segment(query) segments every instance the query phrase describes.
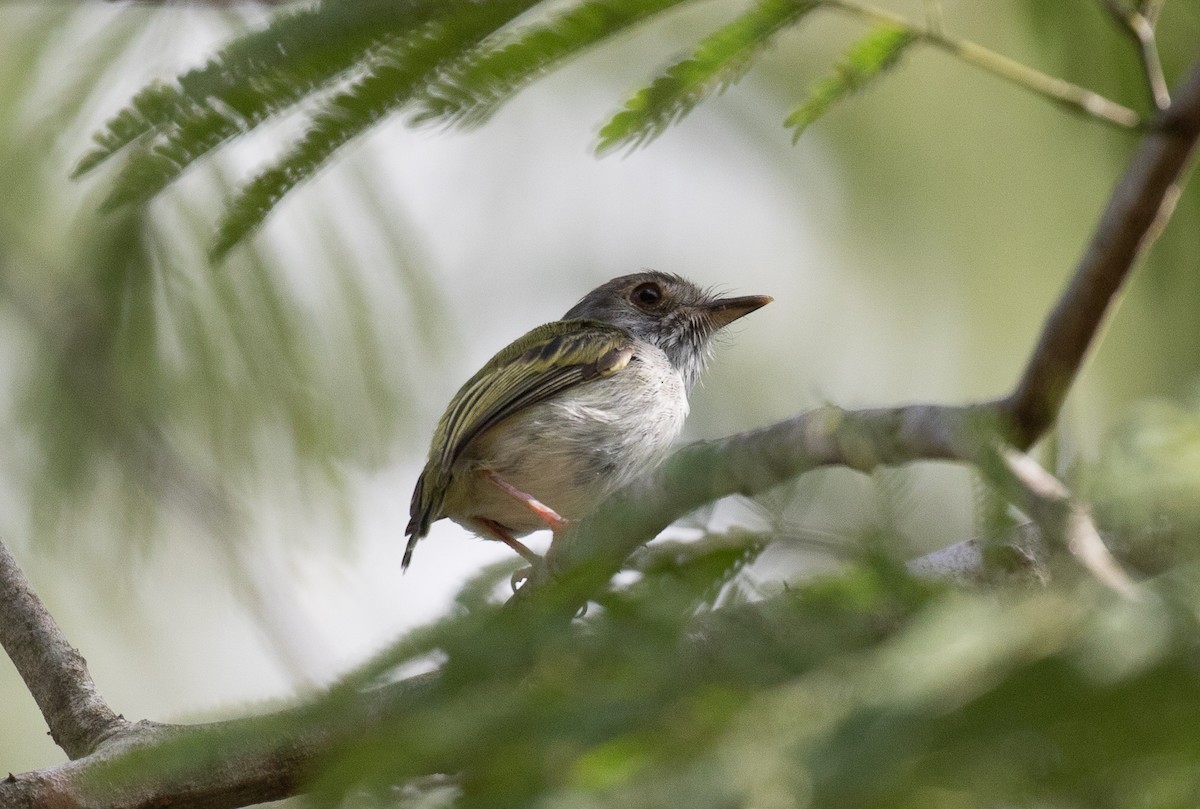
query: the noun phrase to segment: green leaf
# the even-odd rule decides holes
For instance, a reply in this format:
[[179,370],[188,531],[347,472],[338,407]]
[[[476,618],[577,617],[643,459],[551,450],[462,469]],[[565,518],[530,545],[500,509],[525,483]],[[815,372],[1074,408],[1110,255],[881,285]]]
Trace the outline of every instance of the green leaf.
[[504,103],[519,91],[557,65],[655,15],[683,4],[690,0],[595,0],[576,5],[544,22],[520,28],[438,78],[418,100],[415,123],[442,122],[457,126],[472,127],[481,125]]
[[472,50],[487,37],[535,4],[537,0],[497,0],[485,4],[465,3],[459,14],[433,21],[414,32],[380,47],[364,67],[366,74],[347,89],[328,99],[313,119],[309,131],[272,166],[255,177],[229,205],[219,225],[210,256],[217,261],[249,234],[256,230],[288,191],[316,174],[339,148],[380,121],[384,116],[402,107],[443,69]]
[[133,149],[105,205],[109,207],[145,201],[174,181],[194,162],[235,137],[248,133],[267,119],[350,80],[382,48],[404,36],[446,18],[472,11],[478,5],[467,0],[396,3],[383,0],[331,0],[311,10],[283,15],[265,29],[245,35],[227,46],[203,67],[184,73],[172,83],[154,83],[143,90],[95,136],[98,145],[82,157],[72,176],[82,176],[122,150]]
[[[378,3],[357,3],[363,13],[347,14],[348,3],[325,3],[312,9],[281,15],[266,28],[237,38],[202,66],[182,74],[172,82],[153,82],[142,90],[93,137],[97,145],[80,159],[72,176],[82,176],[127,147],[152,136],[188,126],[190,118],[203,119],[214,111],[234,112],[246,119],[245,124],[260,120],[352,66],[364,48],[380,36],[379,16],[367,13],[368,7],[379,7]],[[239,133],[247,127],[234,125]]]
[[741,78],[759,53],[768,46],[778,32],[797,23],[821,3],[809,0],[760,0],[753,7],[731,22],[702,39],[691,56],[676,62],[659,75],[650,85],[636,92],[600,131],[597,153],[605,153],[621,147],[637,148],[651,141],[681,119],[712,93],[720,92]]
[[688,595],[699,606],[712,607],[730,582],[744,569],[755,562],[772,541],[773,537],[746,531],[733,531],[722,534],[710,534],[700,539],[691,541],[659,541],[639,549],[630,560],[633,567],[650,579],[667,576],[678,579],[678,583],[690,588]]
[[793,142],[799,139],[804,130],[824,114],[833,104],[858,91],[896,65],[906,49],[920,38],[912,29],[889,26],[883,26],[877,28],[850,48],[831,73],[813,85],[806,100],[787,117],[784,125],[794,129]]

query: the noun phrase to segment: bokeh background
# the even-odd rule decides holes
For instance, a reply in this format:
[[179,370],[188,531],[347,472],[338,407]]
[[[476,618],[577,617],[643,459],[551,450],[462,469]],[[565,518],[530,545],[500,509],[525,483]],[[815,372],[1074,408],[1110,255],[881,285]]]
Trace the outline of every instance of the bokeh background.
[[[535,83],[478,132],[426,131],[390,119],[282,205],[261,233],[215,268],[205,258],[213,221],[230,189],[298,130],[287,118],[205,162],[139,213],[99,211],[112,172],[67,179],[96,129],[148,81],[172,77],[269,13],[253,5],[65,3],[0,5],[0,422],[8,439],[0,460],[0,532],[90,667],[109,703],[127,717],[179,721],[237,714],[248,705],[308,693],[403,631],[441,614],[466,576],[508,553],[441,522],[400,576],[407,503],[434,423],[457,386],[505,342],[564,311],[600,281],[648,266],[737,293],[770,293],[776,302],[733,328],[693,400],[687,438],[712,437],[759,426],[825,402],[849,407],[993,397],[1013,385],[1044,316],[1076,261],[1137,138],[1075,115],[932,50],[915,50],[895,73],[818,122],[794,146],[782,118],[864,26],[826,14],[785,35],[745,79],[641,151],[597,159],[591,151],[599,124],[664,62],[742,7],[722,0],[671,14]],[[1200,376],[1200,195],[1193,186],[1182,198],[1174,222],[1137,274],[1070,398],[1046,463],[1079,485],[1101,486],[1145,424],[1193,423]],[[762,583],[803,577],[853,554],[886,524],[889,554],[906,559],[975,535],[979,486],[967,469],[926,464],[869,477],[831,469],[753,502],[725,501],[681,528],[770,525],[786,538],[750,571]],[[1132,48],[1090,0],[944,2],[951,31],[1130,104],[1146,105]],[[0,662],[0,763],[16,773],[62,760],[14,669]],[[1186,1],[1167,3],[1159,32],[1170,79],[1200,54],[1200,9]],[[919,18],[921,3],[896,1],[890,6]]]

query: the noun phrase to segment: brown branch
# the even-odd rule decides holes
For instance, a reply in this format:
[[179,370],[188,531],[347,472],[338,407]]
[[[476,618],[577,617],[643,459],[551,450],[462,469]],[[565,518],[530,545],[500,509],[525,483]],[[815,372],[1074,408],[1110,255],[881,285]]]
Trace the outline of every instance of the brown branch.
[[1181,85],[1171,109],[1141,142],[1117,186],[1068,285],[1047,320],[1022,377],[1011,396],[963,407],[923,404],[875,410],[847,411],[830,407],[804,413],[771,426],[716,441],[693,444],[674,454],[654,476],[626,488],[558,539],[514,600],[518,604],[532,600],[552,582],[563,611],[569,615],[618,570],[626,556],[681,516],[711,501],[734,494],[755,495],[819,466],[843,465],[862,470],[924,459],[978,461],[982,449],[1000,439],[1024,451],[1052,426],[1105,316],[1139,257],[1163,228],[1178,195],[1177,182],[1182,178],[1200,133],[1200,61]]
[[[147,809],[164,806],[210,809],[245,806],[295,795],[320,756],[359,734],[364,726],[382,721],[392,711],[416,704],[434,683],[436,675],[426,674],[340,700],[338,714],[304,708],[290,709],[267,715],[201,725],[170,725],[144,721],[132,723],[113,713],[99,693],[79,652],[71,646],[6,547],[0,542],[0,641],[40,708],[54,739],[73,761],[0,780],[0,807],[7,809]],[[187,751],[185,756],[163,755],[171,745]],[[131,769],[129,762],[141,758],[145,762]]]
[[127,724],[112,711],[100,695],[88,672],[84,658],[70,644],[31,586],[7,548],[0,541],[0,643],[10,657],[32,695],[48,725],[52,738],[72,759],[91,753],[100,742]]
[[[556,538],[545,558],[513,600],[514,605],[550,600],[569,615],[618,571],[626,557],[681,516],[705,504],[730,495],[753,496],[816,468],[839,465],[867,471],[881,465],[897,465],[920,459],[965,459],[974,454],[979,434],[994,434],[1000,413],[995,405],[942,406],[917,405],[884,409],[848,411],[831,406],[807,412],[766,427],[712,441],[693,443],[676,452],[653,474],[614,494],[595,512]],[[552,596],[541,594],[551,588]]]
[[1049,550],[1043,539],[1042,531],[1032,521],[1015,525],[1011,535],[1006,537],[972,538],[938,550],[907,562],[906,567],[910,574],[921,579],[947,581],[964,585],[990,584],[1000,581],[1028,581],[1046,585],[1050,579],[1046,564]]
[[1177,92],[1174,102],[1153,132],[1142,140],[1114,192],[1066,290],[1049,316],[1019,384],[1003,406],[1014,425],[1013,444],[1026,450],[1052,425],[1107,312],[1137,260],[1165,225],[1177,196],[1173,188],[1183,175],[1200,134],[1200,63],[1195,64]]
[[437,674],[427,673],[329,703],[287,709],[270,714],[200,725],[167,725],[148,722],[130,723],[86,757],[49,768],[0,779],[0,805],[6,809],[152,809],[169,805],[173,809],[230,809],[289,797],[299,793],[323,756],[354,739],[366,729],[415,709],[436,684]]

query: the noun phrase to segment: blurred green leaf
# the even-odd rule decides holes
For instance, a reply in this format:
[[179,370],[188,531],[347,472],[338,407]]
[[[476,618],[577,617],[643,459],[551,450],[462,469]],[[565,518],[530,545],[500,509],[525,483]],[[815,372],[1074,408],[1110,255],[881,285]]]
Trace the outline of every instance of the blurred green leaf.
[[742,77],[759,54],[768,47],[779,32],[795,24],[821,4],[804,0],[759,0],[750,9],[731,22],[705,37],[688,57],[676,62],[662,72],[653,82],[630,97],[622,110],[614,115],[600,130],[597,151],[603,153],[622,147],[637,148],[656,138],[714,92],[721,92]]
[[[375,256],[391,271],[368,280],[361,251],[334,252],[335,238],[319,243],[312,257],[328,269],[328,277],[296,283],[298,274],[281,254],[246,250],[226,271],[214,272],[200,248],[209,235],[212,201],[230,187],[215,162],[190,178],[187,194],[167,195],[151,209],[133,204],[102,215],[81,186],[63,184],[62,149],[46,148],[47,131],[69,152],[86,131],[80,121],[95,114],[98,96],[110,94],[148,39],[164,40],[154,25],[170,18],[154,9],[109,11],[56,8],[5,9],[6,60],[20,60],[0,83],[0,97],[10,112],[0,138],[8,156],[0,171],[9,194],[0,205],[0,284],[6,304],[4,330],[22,359],[12,366],[11,431],[21,436],[20,449],[8,456],[8,478],[23,491],[11,515],[24,533],[62,544],[86,531],[89,551],[133,578],[122,552],[143,547],[165,515],[192,523],[220,547],[241,537],[251,518],[245,507],[251,500],[277,498],[295,489],[305,508],[333,508],[348,470],[383,460],[408,403],[411,387],[397,384],[407,362],[388,341],[419,346],[426,361],[440,349],[422,317],[400,322],[391,317],[393,303],[424,313],[435,296],[413,256],[386,239]],[[225,77],[214,62],[175,89],[210,93],[214,105]],[[79,71],[35,71],[34,63],[61,61],[66,51],[79,62]],[[248,72],[256,59],[235,48],[232,60]],[[310,290],[321,290],[319,318],[303,298]],[[379,209],[393,235],[400,221],[383,204]],[[366,194],[378,178],[362,178]],[[396,15],[380,3],[377,15]],[[329,226],[318,215],[315,229]]]
[[1157,400],[1140,402],[1114,429],[1102,449],[1098,462],[1080,471],[1089,496],[1093,499],[1098,521],[1119,549],[1138,566],[1154,573],[1196,556],[1200,549],[1200,411],[1194,399],[1186,405]]
[[793,141],[797,141],[805,129],[822,116],[836,103],[861,90],[895,66],[906,49],[919,39],[910,29],[883,26],[876,29],[849,49],[830,75],[813,85],[806,100],[788,115],[784,125],[794,129]]
[[465,127],[479,126],[492,116],[500,106],[521,89],[559,64],[651,17],[684,4],[687,0],[592,0],[570,6],[543,22],[538,22],[501,35],[436,78],[417,98],[414,123],[442,122]]
[[486,4],[456,3],[458,13],[446,13],[415,30],[381,45],[358,66],[365,73],[346,89],[321,102],[305,135],[269,168],[259,174],[237,193],[219,222],[211,252],[212,259],[219,260],[247,235],[257,229],[286,193],[298,183],[312,177],[339,148],[409,101],[443,66],[463,57],[494,31],[530,8],[537,0],[498,0]]
[[[359,735],[341,750],[319,781],[319,803],[334,806],[347,794],[366,788],[383,796],[394,785],[426,771],[462,773],[460,806],[516,806],[561,789],[604,793],[707,754],[736,719],[750,692],[817,665],[831,651],[876,643],[931,592],[869,570],[856,571],[810,591],[778,597],[765,604],[719,609],[695,618],[695,594],[719,586],[726,576],[723,565],[700,564],[710,553],[698,553],[685,570],[663,563],[571,625],[525,620],[514,625],[509,619],[529,614],[493,605],[491,617],[476,610],[443,624],[432,636],[446,657],[435,687],[382,724]],[[388,652],[381,659],[402,667],[408,658]],[[407,640],[396,649],[413,649]]]
[[97,145],[80,159],[73,176],[81,176],[125,149],[140,145],[128,160],[108,202],[112,205],[147,199],[170,182],[199,157],[338,80],[357,67],[379,45],[411,32],[437,15],[451,12],[464,4],[449,2],[408,2],[400,4],[380,0],[330,1],[301,10],[283,12],[262,30],[239,37],[213,56],[204,67],[185,72],[172,82],[154,82],[142,90],[94,136]]

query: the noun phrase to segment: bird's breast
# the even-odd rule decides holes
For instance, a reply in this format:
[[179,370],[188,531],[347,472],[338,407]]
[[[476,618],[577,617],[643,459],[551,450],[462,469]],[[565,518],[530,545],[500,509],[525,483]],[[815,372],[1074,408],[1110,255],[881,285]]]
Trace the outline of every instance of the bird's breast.
[[491,470],[522,491],[534,496],[568,519],[579,519],[591,511],[604,497],[659,463],[680,433],[689,408],[684,381],[662,352],[649,347],[639,351],[619,373],[585,382],[534,405],[485,431],[464,453],[447,498],[445,514],[460,521],[476,517],[490,518],[519,534],[545,527],[523,505],[474,473],[481,469]]

